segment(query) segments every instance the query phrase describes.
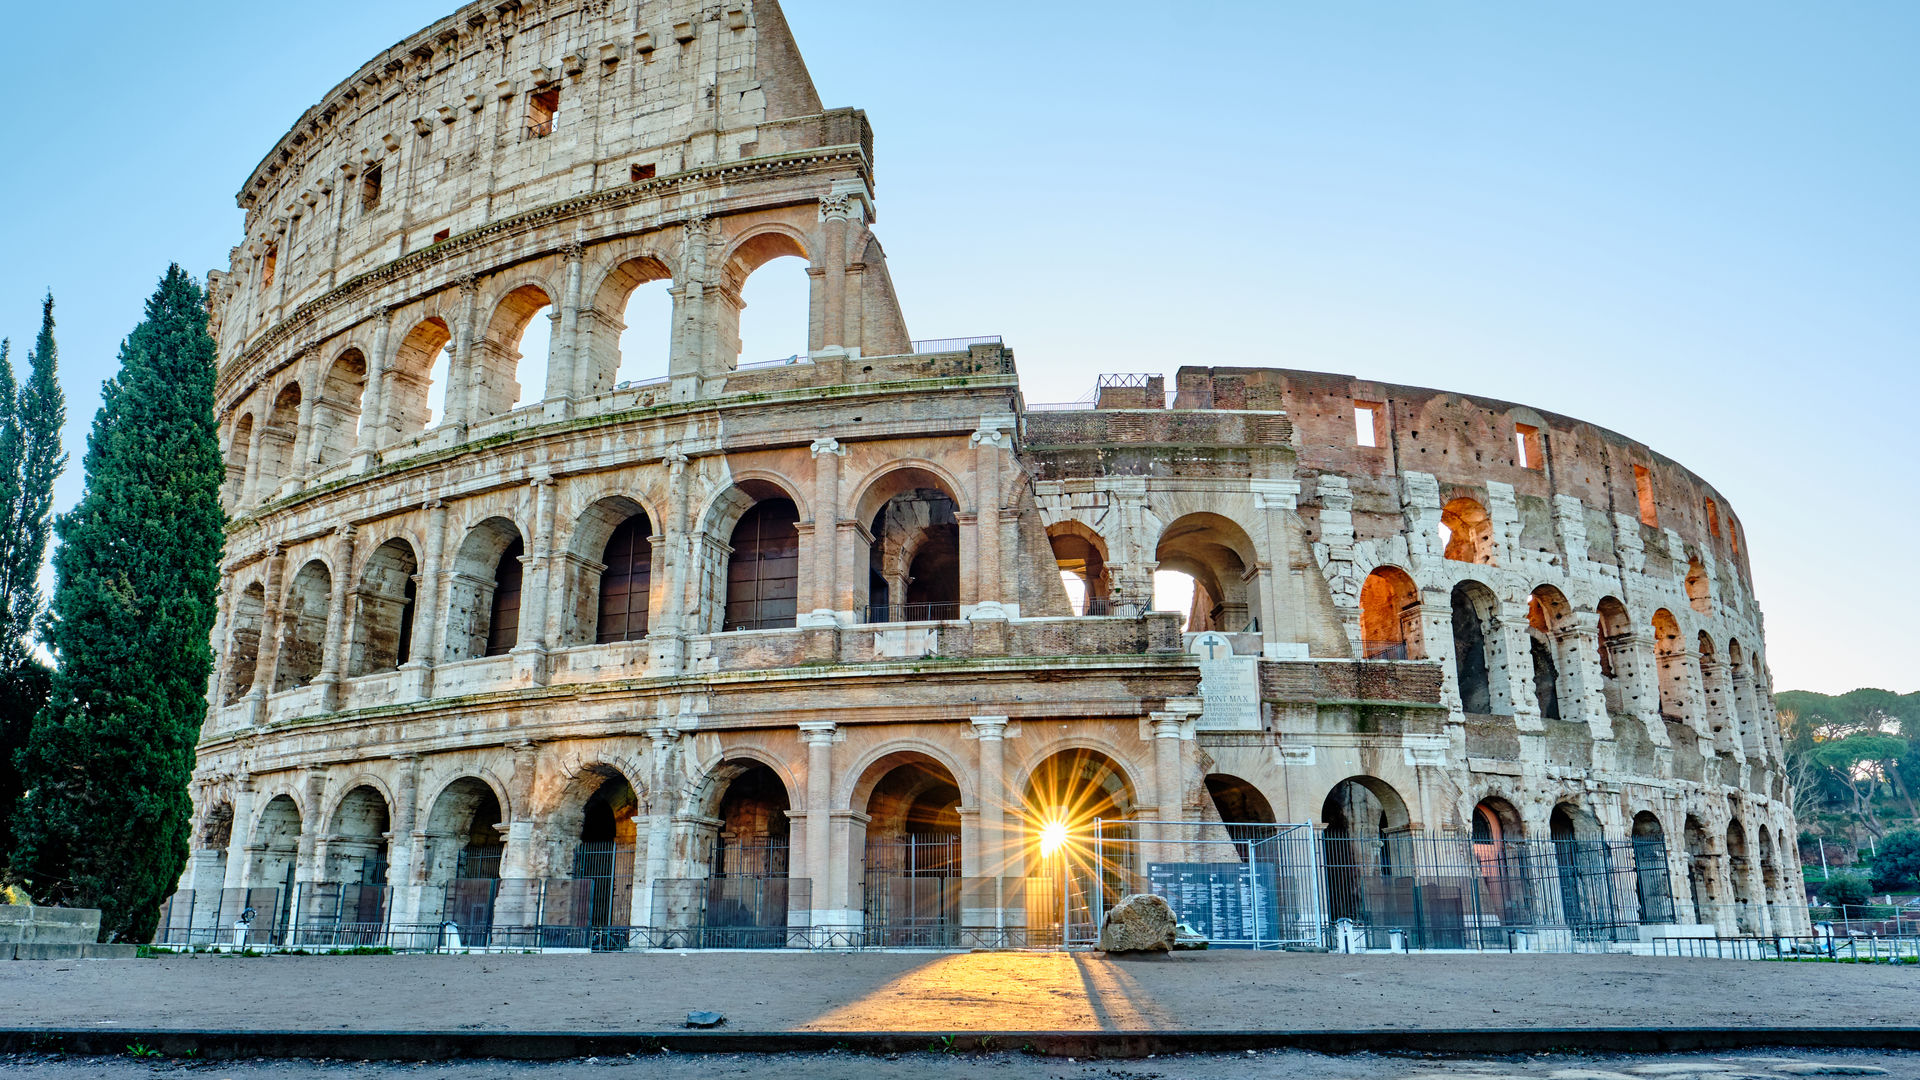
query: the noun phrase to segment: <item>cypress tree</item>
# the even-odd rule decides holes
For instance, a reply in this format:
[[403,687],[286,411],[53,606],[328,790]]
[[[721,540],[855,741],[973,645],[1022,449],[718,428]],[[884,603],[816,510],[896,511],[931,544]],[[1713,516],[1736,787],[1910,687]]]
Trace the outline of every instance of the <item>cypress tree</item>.
[[[0,340],[0,673],[12,670],[27,653],[24,635],[17,634],[15,582],[22,543],[20,520],[25,445],[19,412],[19,399],[9,354],[10,342]],[[50,342],[50,328],[43,328],[42,337]],[[29,615],[26,620],[30,628],[33,616]]]
[[37,714],[20,762],[27,788],[16,815],[16,871],[32,896],[47,902],[102,909],[103,940],[148,941],[156,927],[159,902],[170,892],[187,858],[190,806],[187,792],[212,660],[208,639],[214,618],[224,517],[218,499],[222,470],[212,406],[215,349],[200,288],[177,265],[169,268],[146,307],[146,317],[122,343],[119,372],[105,383],[85,455],[86,490],[76,508],[59,518],[55,591],[46,625],[47,641],[57,660],[47,705]]
[[5,625],[0,628],[0,651],[0,660],[10,670],[27,661],[43,606],[39,579],[48,546],[54,483],[68,462],[60,441],[66,417],[64,395],[57,379],[57,351],[54,340],[53,298],[50,293],[43,302],[43,322],[29,361],[29,376],[18,395],[12,422],[19,443],[16,494],[8,527],[4,564],[0,564],[0,586],[6,596]]

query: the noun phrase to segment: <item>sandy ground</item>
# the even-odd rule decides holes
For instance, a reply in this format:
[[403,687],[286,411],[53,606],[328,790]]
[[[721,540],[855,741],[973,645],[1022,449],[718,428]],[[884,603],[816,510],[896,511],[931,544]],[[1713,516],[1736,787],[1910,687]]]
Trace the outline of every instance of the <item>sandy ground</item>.
[[1920,975],[1910,968],[1611,956],[1361,955],[1219,952],[1125,961],[1087,954],[997,953],[942,955],[705,952],[680,954],[298,957],[179,956],[140,960],[10,962],[0,970],[0,1026],[153,1029],[656,1031],[680,1028],[690,1009],[723,1011],[731,1031],[965,1031],[1321,1029],[1627,1026],[1911,1026],[1920,1023]]
[[501,1080],[526,1077],[536,1080],[729,1080],[735,1078],[794,1080],[840,1080],[851,1077],[879,1080],[1006,1080],[1029,1077],[1051,1080],[1457,1080],[1791,1080],[1795,1077],[1880,1076],[1903,1080],[1920,1077],[1920,1054],[1885,1054],[1858,1052],[1576,1057],[1542,1056],[1490,1061],[1445,1061],[1363,1055],[1328,1057],[1294,1050],[1256,1055],[1188,1055],[1128,1061],[1077,1062],[1006,1054],[951,1056],[924,1053],[878,1058],[841,1054],[757,1055],[660,1055],[644,1058],[592,1059],[542,1064],[467,1062],[403,1065],[342,1062],[264,1062],[194,1063],[0,1056],[0,1072],[33,1080],[135,1080],[175,1076],[207,1080]]

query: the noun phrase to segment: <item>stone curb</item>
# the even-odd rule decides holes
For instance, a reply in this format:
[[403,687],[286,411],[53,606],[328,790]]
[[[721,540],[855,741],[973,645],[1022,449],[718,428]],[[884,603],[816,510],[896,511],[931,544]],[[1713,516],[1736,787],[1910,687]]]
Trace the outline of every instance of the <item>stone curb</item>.
[[1587,1028],[1116,1032],[1112,1031],[978,1032],[769,1032],[253,1031],[0,1029],[0,1053],[61,1053],[88,1056],[120,1056],[137,1044],[166,1056],[209,1060],[273,1058],[421,1061],[457,1059],[545,1060],[661,1053],[781,1053],[843,1051],[865,1054],[1020,1051],[1046,1057],[1139,1058],[1150,1054],[1211,1053],[1291,1049],[1330,1054],[1372,1053],[1503,1054],[1547,1052],[1674,1052],[1788,1047],[1807,1049],[1920,1050],[1920,1027],[1778,1028]]

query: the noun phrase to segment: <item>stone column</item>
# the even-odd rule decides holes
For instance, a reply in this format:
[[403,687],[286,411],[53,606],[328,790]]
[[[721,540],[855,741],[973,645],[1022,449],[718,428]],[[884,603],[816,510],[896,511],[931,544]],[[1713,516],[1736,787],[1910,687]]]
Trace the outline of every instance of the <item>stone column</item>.
[[588,365],[582,362],[579,347],[579,310],[581,303],[583,268],[583,246],[577,239],[566,246],[564,292],[556,311],[557,324],[552,339],[546,385],[543,389],[544,415],[549,420],[564,419],[571,414],[574,402],[582,393],[581,385]]
[[808,748],[805,831],[807,873],[811,881],[812,925],[817,927],[842,922],[836,909],[844,907],[844,886],[835,888],[831,852],[831,816],[832,748],[838,737],[835,723],[831,721],[812,721],[800,723],[800,739]]
[[230,628],[233,584],[231,572],[222,569],[217,595],[216,618],[211,637],[214,653],[212,669],[208,678],[205,695],[209,711],[208,722],[210,727],[224,703],[223,685],[230,676],[229,667],[231,656]]
[[278,661],[282,643],[282,618],[284,606],[284,589],[285,551],[277,541],[269,548],[265,588],[266,601],[262,624],[261,636],[256,654],[255,678],[248,695],[251,726],[263,726],[267,719],[266,702],[277,676]]
[[999,877],[1008,875],[1011,862],[1006,826],[1007,798],[1004,783],[1004,742],[1009,722],[1007,716],[978,716],[970,720],[977,743],[978,761],[978,790],[974,798],[978,811],[979,847],[971,855],[970,865],[963,858],[963,873],[969,877]]
[[374,355],[368,358],[367,379],[363,397],[357,444],[351,467],[354,471],[364,472],[372,467],[384,434],[382,430],[387,425],[386,406],[387,390],[392,364],[389,347],[392,313],[392,308],[382,306],[377,313],[373,348]]
[[689,541],[690,491],[691,478],[687,474],[688,458],[675,447],[669,452],[664,460],[669,472],[669,503],[664,524],[664,544],[655,551],[666,551],[665,566],[656,559],[652,577],[663,584],[652,609],[658,616],[651,624],[648,638],[651,666],[654,674],[676,674],[683,665],[687,627],[687,597],[695,552]]
[[477,283],[472,274],[459,279],[460,309],[457,324],[453,329],[452,352],[449,358],[447,384],[444,388],[441,423],[457,426],[462,440],[472,415],[471,398],[474,381],[472,368],[476,336]]
[[247,877],[248,846],[255,827],[254,821],[256,792],[253,778],[248,772],[242,771],[234,777],[234,820],[229,840],[224,885],[226,889],[244,889]]
[[525,568],[519,635],[513,651],[516,657],[516,678],[542,685],[548,680],[547,659],[548,644],[547,612],[550,604],[553,525],[556,497],[556,485],[551,475],[535,476],[530,483],[534,491],[534,533],[523,560]]
[[415,754],[400,754],[393,757],[396,768],[393,805],[388,836],[388,881],[389,889],[388,922],[395,926],[407,926],[419,922],[420,892],[415,869],[422,861],[425,834],[416,831],[420,757]]
[[402,673],[401,696],[404,701],[426,700],[433,696],[433,670],[445,619],[446,571],[444,554],[449,510],[439,498],[430,498],[426,503],[428,521],[425,533],[425,550],[416,576],[415,623],[409,659],[400,668]]
[[1567,678],[1570,700],[1562,703],[1562,718],[1586,722],[1595,740],[1612,739],[1612,725],[1605,701],[1604,681],[1599,662],[1600,637],[1598,613],[1591,611],[1575,611],[1568,624],[1556,634],[1560,647],[1560,660]]
[[680,274],[676,279],[675,326],[669,361],[672,400],[690,401],[699,396],[702,375],[717,366],[710,357],[715,347],[708,279],[708,243],[714,232],[714,223],[698,211],[684,223],[685,235]]
[[240,497],[236,501],[238,509],[251,509],[261,501],[258,487],[262,453],[261,446],[267,424],[268,416],[256,415],[254,424],[249,434],[247,463],[244,482]]
[[[503,847],[500,868],[500,883],[494,906],[494,927],[520,928],[537,924],[539,914],[537,868],[535,863],[534,834],[531,806],[537,759],[537,746],[529,741],[513,745],[513,769],[508,781],[510,806],[503,808],[507,821],[502,829]],[[532,943],[510,936],[507,941],[516,945]]]
[[812,611],[801,618],[803,625],[833,626],[839,622],[835,612],[835,599],[840,592],[839,541],[839,472],[847,450],[830,435],[814,439],[810,450],[815,470],[814,508],[811,579]]
[[317,357],[310,353],[303,364],[308,369],[303,380],[302,395],[297,417],[295,442],[290,455],[287,488],[295,492],[304,487],[307,478],[313,471],[313,447],[315,443],[314,410],[319,393],[320,382]]
[[849,220],[852,212],[850,195],[837,193],[820,200],[820,217],[826,235],[818,265],[822,274],[825,296],[820,349],[845,348],[858,342],[849,339],[845,331]]
[[[1489,670],[1490,678],[1504,676],[1508,701],[1515,719],[1516,728],[1521,731],[1543,731],[1545,726],[1534,690],[1534,668],[1531,651],[1532,639],[1529,632],[1528,603],[1524,597],[1518,600],[1501,599],[1492,635],[1497,637],[1500,655],[1497,659],[1504,672]],[[1496,693],[1499,687],[1491,687]]]
[[670,851],[677,790],[672,769],[680,732],[670,727],[653,727],[646,730],[651,750],[650,788],[648,801],[646,883],[645,891],[637,890],[633,926],[656,926],[655,913],[659,906],[654,894],[671,875]]
[[348,605],[351,588],[356,529],[351,523],[337,528],[333,556],[333,566],[321,670],[312,681],[318,688],[320,705],[324,712],[335,712],[341,707],[341,682],[347,643]]
[[310,897],[314,884],[322,879],[324,868],[324,800],[327,783],[327,768],[322,766],[308,771],[304,779],[301,828],[298,836],[295,862],[294,895],[289,901],[289,945],[298,941],[297,933],[307,920]]
[[1017,604],[1007,605],[1001,574],[1002,493],[1000,479],[1004,450],[1010,448],[1011,440],[1004,429],[1012,426],[1010,417],[983,416],[981,428],[973,433],[970,440],[974,450],[977,511],[973,574],[973,603],[969,618],[1002,618],[1019,613]]
[[1155,828],[1159,858],[1163,861],[1181,861],[1180,845],[1184,831],[1175,824],[1184,820],[1184,759],[1182,742],[1192,737],[1188,727],[1189,716],[1180,712],[1152,712],[1150,716],[1154,747],[1154,784],[1157,807],[1156,816],[1163,823]]

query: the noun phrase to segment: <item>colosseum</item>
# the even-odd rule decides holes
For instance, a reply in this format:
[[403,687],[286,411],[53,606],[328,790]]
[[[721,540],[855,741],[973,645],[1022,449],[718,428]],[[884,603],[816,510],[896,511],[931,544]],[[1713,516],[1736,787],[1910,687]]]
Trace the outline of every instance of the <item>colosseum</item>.
[[[223,940],[249,907],[251,942],[481,948],[992,946],[1084,944],[1120,893],[1157,891],[1216,944],[1257,947],[1644,948],[1657,937],[1805,933],[1807,916],[1761,628],[1738,514],[1707,482],[1645,445],[1574,418],[1503,401],[1301,370],[1187,364],[1172,374],[1105,374],[1079,403],[1028,403],[1000,338],[912,339],[875,232],[874,136],[861,110],[824,108],[776,0],[482,0],[385,49],[303,114],[240,188],[246,238],[210,282],[231,529],[194,787],[195,846],[162,925],[167,941]],[[742,290],[767,267],[805,274],[805,350],[785,359],[741,354]]]

